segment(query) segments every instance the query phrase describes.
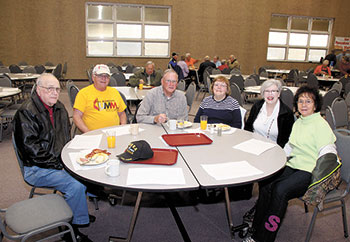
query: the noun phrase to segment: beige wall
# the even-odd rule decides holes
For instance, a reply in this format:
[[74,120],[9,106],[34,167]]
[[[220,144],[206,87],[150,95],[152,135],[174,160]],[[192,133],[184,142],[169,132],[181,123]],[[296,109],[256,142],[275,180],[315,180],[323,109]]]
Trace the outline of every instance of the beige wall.
[[[171,50],[180,53],[191,52],[193,57],[202,59],[206,55],[218,55],[222,58],[226,58],[231,54],[235,54],[241,63],[243,72],[248,74],[252,72],[254,67],[268,64],[272,64],[279,68],[289,68],[294,67],[305,70],[313,64],[305,63],[266,62],[267,40],[271,13],[289,14],[335,18],[332,40],[334,40],[334,36],[350,36],[349,14],[350,10],[349,0],[306,0],[302,1],[292,0],[288,1],[280,0],[175,0],[123,0],[122,3],[132,3],[166,5],[172,6],[172,31]],[[118,64],[130,62],[136,65],[143,65],[147,60],[143,58],[86,58],[85,41],[85,0],[0,0],[0,60],[6,65],[24,60],[32,64],[42,63],[49,61],[56,63],[68,61],[68,78],[77,79],[86,79],[86,71],[92,64],[114,62]],[[169,59],[154,59],[156,65],[164,69]],[[102,2],[116,2],[106,0]]]

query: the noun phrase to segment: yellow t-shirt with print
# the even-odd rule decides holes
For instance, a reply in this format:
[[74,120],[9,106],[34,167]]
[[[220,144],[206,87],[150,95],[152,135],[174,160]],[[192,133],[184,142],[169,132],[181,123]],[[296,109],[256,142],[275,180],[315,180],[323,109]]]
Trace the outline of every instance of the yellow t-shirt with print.
[[84,88],[79,91],[75,99],[74,108],[79,110],[79,111],[83,112],[83,120],[87,127],[91,130],[112,126],[121,124],[120,123],[118,112],[122,112],[125,110],[126,106],[119,92],[114,88],[108,86],[105,91],[99,91],[92,85]]

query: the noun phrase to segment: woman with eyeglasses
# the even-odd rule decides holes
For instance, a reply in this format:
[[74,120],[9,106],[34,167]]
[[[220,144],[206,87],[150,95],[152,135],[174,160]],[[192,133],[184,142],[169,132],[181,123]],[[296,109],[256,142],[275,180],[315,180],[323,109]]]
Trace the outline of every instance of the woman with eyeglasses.
[[286,165],[283,169],[273,176],[259,183],[259,197],[256,207],[256,211],[253,222],[253,234],[245,240],[255,242],[274,241],[278,232],[286,211],[289,200],[303,196],[311,182],[313,170],[316,166],[318,160],[328,153],[336,154],[335,143],[336,138],[327,122],[321,117],[320,112],[322,105],[322,99],[318,91],[314,88],[304,86],[299,88],[294,97],[294,105],[300,116],[293,126],[289,140],[284,149],[288,157]]
[[222,123],[232,126],[230,127],[241,128],[242,121],[241,120],[241,116],[239,104],[237,100],[230,96],[231,91],[230,87],[229,82],[224,76],[219,76],[215,78],[210,87],[210,89],[213,95],[207,97],[202,101],[193,122],[200,122],[200,116],[204,115],[208,116],[208,123]]

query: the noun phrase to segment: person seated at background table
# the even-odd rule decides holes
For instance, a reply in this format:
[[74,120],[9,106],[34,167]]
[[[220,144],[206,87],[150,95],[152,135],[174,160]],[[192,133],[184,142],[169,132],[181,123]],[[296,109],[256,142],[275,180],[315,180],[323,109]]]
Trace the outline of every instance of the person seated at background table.
[[176,90],[178,81],[178,76],[175,71],[171,69],[167,69],[164,73],[163,77],[161,81],[162,85],[158,87],[154,88],[148,92],[146,96],[143,100],[137,112],[136,117],[138,123],[165,123],[169,119],[182,119],[187,120],[188,118],[187,102],[184,93],[178,90]]
[[177,62],[177,65],[181,68],[183,73],[183,77],[186,78],[188,77],[189,71],[188,67],[185,61],[185,56],[181,56],[180,61]]
[[228,64],[227,66],[227,62],[224,58],[221,62],[221,65],[217,68],[222,71],[223,70],[227,68],[228,70],[229,68]]
[[216,66],[217,69],[222,63],[220,61],[218,56],[214,56],[213,58],[213,62]]
[[215,68],[216,68],[215,64],[210,61],[210,57],[205,55],[204,60],[200,65],[198,70],[198,74],[200,83],[203,83],[204,79],[203,81],[203,74],[205,69],[210,66],[210,67]]
[[222,123],[232,126],[230,127],[241,128],[242,123],[241,118],[240,106],[237,100],[230,96],[231,91],[228,79],[223,76],[219,76],[215,78],[210,87],[210,89],[213,95],[207,97],[202,101],[193,122],[200,122],[200,116],[204,115],[208,116],[208,123]]
[[178,57],[177,53],[173,52],[172,55],[172,57],[170,61],[169,60],[169,65],[172,69],[173,68],[177,65],[177,61]]
[[335,50],[333,50],[335,49],[331,50],[331,52],[326,55],[325,60],[328,60],[329,62],[328,66],[332,66],[332,67],[336,66],[337,62],[337,59],[335,54]]
[[129,81],[129,85],[133,87],[137,86],[140,84],[155,86],[159,86],[161,83],[162,74],[158,71],[155,71],[155,65],[152,61],[148,61],[146,64],[144,69],[141,69],[134,73],[134,75],[130,76]]
[[342,59],[340,64],[339,65],[339,69],[341,73],[341,75],[347,77],[349,76],[350,68],[350,58],[348,56],[344,56]]
[[240,65],[238,61],[235,57],[234,55],[230,55],[228,62],[228,65],[231,70],[235,68],[238,69],[240,69]]
[[320,114],[322,103],[322,99],[318,91],[314,88],[303,86],[298,89],[294,97],[294,104],[295,108],[301,115],[293,126],[289,141],[284,148],[289,159],[287,161],[286,165],[281,171],[269,178],[260,182],[259,196],[253,223],[253,235],[244,241],[274,241],[282,223],[288,204],[289,200],[303,196],[307,190],[312,178],[312,173],[316,165],[317,160],[325,154],[330,153],[336,154],[335,142],[336,138],[327,122]]
[[[44,73],[36,80],[36,88],[33,92],[30,98],[23,103],[16,113],[13,122],[13,131],[18,153],[23,161],[24,169],[24,177],[25,181],[34,186],[41,187],[51,187],[59,191],[63,194],[66,201],[72,210],[73,214],[72,224],[78,241],[91,241],[88,237],[80,232],[78,226],[88,226],[90,222],[86,197],[86,187],[67,173],[63,168],[61,157],[61,152],[65,144],[71,140],[70,131],[71,127],[68,113],[63,104],[59,101],[60,87],[59,81],[52,74]],[[93,216],[91,222],[93,222]]]
[[315,68],[314,73],[314,74],[319,76],[324,75],[326,75],[331,76],[331,72],[329,66],[328,68],[329,62],[328,60],[324,60],[322,63],[322,65],[319,65]]
[[192,58],[190,53],[186,53],[185,57],[186,55],[186,57],[185,61],[189,69],[195,69],[194,63],[195,65],[199,60]]
[[[294,115],[292,110],[280,100],[280,94],[283,86],[279,80],[269,79],[263,83],[260,89],[260,93],[263,98],[262,100],[256,102],[252,107],[245,125],[244,129],[261,135],[273,141],[283,148],[288,141],[294,121]],[[252,222],[256,207],[255,205],[249,211],[245,213],[244,218],[246,222]]]
[[73,121],[80,131],[84,133],[88,131],[111,126],[126,124],[127,120],[125,110],[126,106],[118,90],[112,87],[108,86],[111,74],[107,65],[99,64],[94,67],[92,74],[93,84],[90,85],[80,90],[77,95],[75,101],[73,108]]

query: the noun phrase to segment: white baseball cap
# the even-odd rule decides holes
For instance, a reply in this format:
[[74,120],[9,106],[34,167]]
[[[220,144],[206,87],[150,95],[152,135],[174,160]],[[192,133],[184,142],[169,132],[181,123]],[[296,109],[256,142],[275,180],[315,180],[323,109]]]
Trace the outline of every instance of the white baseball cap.
[[94,68],[93,70],[93,74],[98,74],[96,75],[103,74],[109,74],[107,75],[111,76],[110,70],[108,66],[104,64],[97,64]]

